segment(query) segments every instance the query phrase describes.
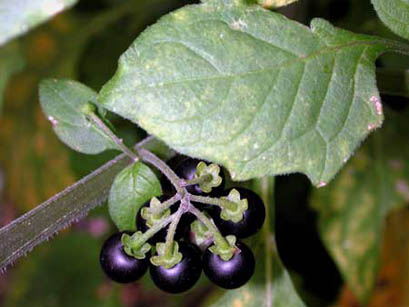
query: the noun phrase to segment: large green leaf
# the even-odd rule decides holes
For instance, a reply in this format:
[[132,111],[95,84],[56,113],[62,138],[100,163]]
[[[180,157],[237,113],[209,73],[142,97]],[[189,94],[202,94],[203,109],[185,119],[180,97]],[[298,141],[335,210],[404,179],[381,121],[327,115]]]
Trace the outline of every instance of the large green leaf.
[[15,0],[11,1],[7,0],[0,0],[0,46],[14,37],[22,34],[34,27],[50,18],[56,14],[71,6],[77,2],[77,0]]
[[163,140],[171,147],[185,154],[214,161],[227,167],[234,180],[244,180],[255,177],[293,172],[304,172],[315,185],[324,186],[348,159],[359,144],[372,130],[381,125],[383,119],[382,108],[375,80],[374,62],[378,55],[387,49],[383,41],[375,37],[355,34],[334,27],[324,20],[315,19],[309,28],[255,5],[236,4],[235,0],[210,0],[200,5],[187,6],[164,17],[140,36],[120,59],[119,68],[114,77],[101,90],[99,100],[104,107],[137,123],[149,132]]
[[99,153],[107,149],[119,149],[113,141],[103,130],[93,123],[87,117],[86,110],[91,102],[95,102],[97,95],[93,90],[78,82],[70,80],[64,80],[48,79],[41,82],[39,92],[41,105],[44,112],[50,121],[55,132],[62,141],[73,149],[82,153],[93,154]]
[[401,36],[409,40],[409,0],[371,0],[380,18],[392,31]]
[[20,51],[18,44],[14,43],[6,46],[0,49],[0,115],[2,110],[3,100],[4,91],[8,82],[10,77],[15,73],[19,71],[23,68],[24,64],[24,59]]
[[356,155],[340,174],[327,188],[314,191],[311,203],[320,212],[319,226],[320,232],[326,246],[333,256],[344,277],[352,290],[361,300],[365,300],[371,292],[376,279],[379,260],[380,247],[385,215],[392,209],[405,206],[409,201],[409,146],[408,142],[409,136],[408,112],[401,115],[391,114],[382,130],[376,133]]
[[262,230],[253,241],[252,248],[256,258],[256,270],[254,275],[248,283],[238,289],[219,292],[210,297],[209,305],[216,307],[234,306],[253,307],[269,306],[274,307],[301,307],[305,305],[298,295],[293,285],[289,275],[280,260],[274,241],[274,215],[273,217],[274,207],[273,205],[274,177],[260,179],[255,183],[254,189],[258,191],[266,205],[267,213],[266,220]]
[[117,227],[121,230],[136,230],[136,225],[135,224],[137,212],[144,203],[154,196],[160,196],[162,192],[160,182],[150,168],[141,162],[135,162],[120,172],[116,177],[111,187],[108,202],[110,215]]

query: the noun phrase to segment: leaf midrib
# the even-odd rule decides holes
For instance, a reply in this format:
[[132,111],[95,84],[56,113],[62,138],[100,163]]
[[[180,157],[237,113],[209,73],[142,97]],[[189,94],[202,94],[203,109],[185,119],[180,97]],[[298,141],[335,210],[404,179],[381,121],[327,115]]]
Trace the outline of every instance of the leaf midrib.
[[[203,77],[184,79],[179,79],[174,81],[164,82],[159,82],[155,83],[136,86],[132,87],[127,90],[121,90],[124,92],[154,88],[159,87],[165,87],[179,84],[184,83],[202,81],[212,80],[229,79],[233,79],[247,76],[255,74],[261,74],[291,66],[292,65],[299,64],[299,61],[303,61],[305,62],[310,59],[334,52],[337,52],[345,48],[360,46],[371,47],[369,46],[381,45],[385,42],[375,40],[377,41],[356,41],[333,47],[325,49],[324,51],[316,51],[305,57],[297,57],[293,59],[288,60],[281,64],[271,67],[260,69],[247,71],[242,73],[232,74],[217,75],[208,77]],[[178,43],[183,44],[183,42],[168,42],[171,43]]]

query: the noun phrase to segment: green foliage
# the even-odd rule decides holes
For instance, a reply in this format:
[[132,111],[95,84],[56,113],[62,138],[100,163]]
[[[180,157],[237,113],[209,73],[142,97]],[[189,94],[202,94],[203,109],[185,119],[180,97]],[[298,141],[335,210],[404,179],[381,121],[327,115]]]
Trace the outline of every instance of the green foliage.
[[394,32],[404,38],[409,39],[409,0],[371,0],[381,20]]
[[115,179],[111,188],[108,201],[110,215],[119,230],[136,230],[136,225],[135,224],[137,212],[144,203],[155,196],[160,196],[162,192],[160,183],[150,168],[141,162],[135,162],[120,172]]
[[171,147],[185,154],[214,161],[228,167],[233,180],[244,180],[256,177],[293,172],[304,172],[315,185],[324,186],[345,163],[362,140],[375,128],[381,125],[383,118],[379,95],[375,82],[374,62],[378,55],[389,48],[378,38],[354,34],[334,27],[324,20],[315,19],[309,28],[255,5],[236,5],[230,1],[212,0],[198,6],[189,6],[168,15],[142,34],[121,58],[117,73],[101,90],[99,100],[104,107],[138,124],[152,134],[163,140]]
[[3,99],[4,91],[8,82],[10,77],[15,73],[23,69],[24,63],[24,59],[21,53],[20,46],[16,43],[12,43],[0,49],[0,116],[2,111]]
[[90,121],[88,117],[88,112],[93,112],[91,102],[95,102],[97,95],[93,90],[78,82],[70,80],[63,80],[49,79],[41,82],[39,92],[41,105],[44,112],[61,141],[73,149],[80,152],[90,154],[96,154],[109,149],[118,149],[117,145],[109,138],[103,130]]
[[77,0],[15,0],[11,1],[5,0],[0,0],[0,45],[2,45],[9,40],[28,31],[33,27],[45,21],[65,9],[71,6],[77,2]]
[[355,156],[335,180],[326,189],[315,190],[311,202],[320,214],[319,227],[322,238],[352,290],[361,300],[366,300],[370,295],[375,283],[378,268],[384,221],[385,217],[391,210],[405,206],[409,201],[409,145],[407,141],[409,137],[408,111],[398,115],[391,113],[382,130],[378,131],[371,138]]
[[10,286],[10,294],[4,306],[13,307],[27,306],[34,307],[77,307],[81,306],[94,307],[111,307],[118,306],[119,302],[117,292],[111,285],[107,284],[97,261],[101,242],[86,235],[74,234],[65,235],[37,251],[15,271],[15,275]]

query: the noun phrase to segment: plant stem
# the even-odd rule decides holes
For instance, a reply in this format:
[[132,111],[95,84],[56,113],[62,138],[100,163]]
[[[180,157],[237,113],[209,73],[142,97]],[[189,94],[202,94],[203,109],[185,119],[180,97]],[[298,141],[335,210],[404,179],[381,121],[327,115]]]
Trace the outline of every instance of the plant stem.
[[123,144],[123,140],[119,138],[112,132],[110,128],[106,126],[106,125],[95,113],[91,112],[86,115],[92,120],[92,122],[95,124],[101,129],[102,129],[109,138],[117,145],[119,149],[133,160],[135,161],[135,162],[139,160],[139,159],[127,146]]
[[163,228],[165,227],[174,220],[177,214],[177,212],[173,214],[162,220],[151,227],[145,232],[143,234],[136,242],[133,242],[131,247],[134,249],[138,249],[144,245],[147,241],[159,231]]
[[214,205],[218,206],[221,208],[225,208],[231,210],[235,210],[237,205],[237,204],[226,199],[213,198],[190,194],[190,197],[191,201],[197,202],[205,204]]
[[178,193],[183,197],[187,193],[186,189],[180,186],[180,179],[170,167],[163,161],[155,155],[149,151],[143,148],[140,148],[136,150],[138,154],[142,160],[149,163],[161,171],[161,173],[165,175],[173,185]]
[[162,203],[161,204],[160,206],[156,208],[151,211],[154,215],[158,215],[162,213],[164,211],[169,208],[174,204],[181,199],[181,195],[178,193],[177,192],[174,196]]
[[212,234],[213,236],[213,240],[216,245],[224,249],[227,249],[231,248],[230,244],[229,243],[223,236],[218,229],[212,222],[211,220],[206,217],[203,213],[192,205],[191,205],[188,210],[190,212],[196,216],[199,220],[201,222],[205,225]]
[[181,185],[186,186],[198,184],[211,181],[213,177],[211,174],[205,174],[205,175],[189,180],[183,180]]
[[[170,258],[172,257],[173,253],[173,248],[174,236],[179,222],[181,217],[184,212],[184,207],[182,203],[178,210],[174,215],[174,218],[171,223],[169,227],[168,232],[166,237],[165,250],[165,257]],[[184,200],[182,200],[183,204]]]

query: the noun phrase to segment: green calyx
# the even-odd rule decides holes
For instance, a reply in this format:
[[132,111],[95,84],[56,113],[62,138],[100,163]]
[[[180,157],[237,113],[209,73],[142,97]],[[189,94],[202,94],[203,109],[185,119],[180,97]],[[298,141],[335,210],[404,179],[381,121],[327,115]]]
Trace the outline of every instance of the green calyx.
[[162,220],[163,219],[169,216],[171,213],[170,209],[165,210],[161,213],[160,210],[161,202],[155,197],[153,197],[150,202],[150,206],[149,207],[145,207],[141,209],[141,215],[146,221],[147,227],[151,227]]
[[236,189],[232,189],[227,197],[221,197],[220,200],[222,209],[221,212],[221,218],[227,221],[232,221],[236,223],[242,220],[243,214],[248,208],[248,203],[247,199],[240,199],[240,193]]
[[123,234],[121,240],[123,247],[124,250],[127,255],[134,257],[138,259],[143,259],[146,257],[146,253],[150,251],[152,246],[148,243],[145,243],[143,236],[142,238],[143,233],[139,231],[131,235],[127,234]]
[[208,240],[212,238],[212,234],[204,224],[198,220],[195,220],[191,225],[191,231],[193,232],[194,236],[194,242],[197,246],[201,246],[205,244]]
[[220,168],[218,165],[214,164],[210,164],[208,165],[204,162],[199,162],[196,168],[195,178],[201,178],[205,179],[199,182],[199,186],[202,191],[206,193],[210,193],[212,189],[213,188],[219,186],[222,182],[222,177],[218,174],[220,174]]
[[170,254],[166,253],[166,243],[157,243],[156,246],[157,255],[152,257],[151,258],[150,260],[153,265],[157,266],[161,266],[167,269],[169,269],[180,263],[183,257],[182,253],[179,252],[179,246],[177,242],[173,242],[172,245]]
[[221,259],[225,261],[229,261],[233,256],[236,249],[236,248],[235,244],[237,239],[234,235],[229,235],[225,238],[228,243],[229,243],[228,246],[222,246],[216,243],[210,247],[209,248],[210,251],[214,254],[218,255]]

